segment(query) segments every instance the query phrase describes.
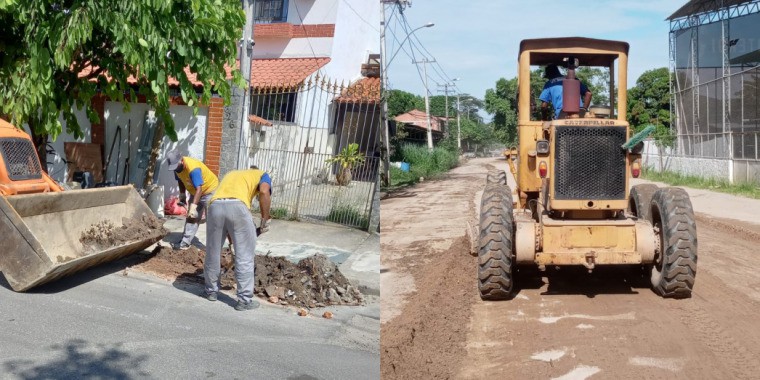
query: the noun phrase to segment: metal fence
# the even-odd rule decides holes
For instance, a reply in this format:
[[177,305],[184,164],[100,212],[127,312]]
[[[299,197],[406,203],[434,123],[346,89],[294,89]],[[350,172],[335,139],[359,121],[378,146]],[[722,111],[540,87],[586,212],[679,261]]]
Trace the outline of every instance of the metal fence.
[[[269,172],[273,179],[272,216],[278,218],[337,223],[367,230],[369,224],[372,200],[378,178],[380,117],[379,100],[379,81],[377,88],[364,80],[347,87],[316,75],[294,86],[263,86],[253,89],[251,96],[249,151],[249,163]],[[352,180],[346,185],[339,184],[337,176],[340,172],[340,165],[327,162],[352,144],[357,144],[360,162],[351,169]]]
[[760,1],[749,2],[755,7],[739,6],[726,6],[717,11],[683,17],[671,21],[670,44],[670,60],[671,70],[674,74],[671,86],[674,127],[677,137],[676,156],[703,160],[728,162],[728,170],[722,175],[728,175],[730,180],[760,182],[760,73],[760,9]]

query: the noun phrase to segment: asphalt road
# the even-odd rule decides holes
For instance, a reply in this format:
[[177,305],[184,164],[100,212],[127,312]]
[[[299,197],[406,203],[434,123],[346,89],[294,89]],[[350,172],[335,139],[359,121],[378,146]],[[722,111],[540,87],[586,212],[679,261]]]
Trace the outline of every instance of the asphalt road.
[[257,310],[241,312],[233,310],[234,300],[223,294],[218,302],[210,302],[196,295],[202,290],[198,284],[172,283],[127,269],[141,255],[137,254],[118,262],[100,266],[25,293],[14,293],[1,275],[0,277],[0,379],[140,378],[145,379],[188,378],[258,379],[376,379],[380,377],[379,340],[379,304],[376,300],[363,307],[343,307],[327,308],[336,315],[330,320],[321,318],[322,310],[315,315],[300,318],[294,309],[264,304]]

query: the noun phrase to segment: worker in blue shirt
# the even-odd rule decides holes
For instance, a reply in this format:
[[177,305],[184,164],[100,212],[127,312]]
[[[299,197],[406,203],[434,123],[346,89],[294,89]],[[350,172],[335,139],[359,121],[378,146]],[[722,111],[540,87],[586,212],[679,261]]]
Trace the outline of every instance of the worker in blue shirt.
[[217,176],[202,162],[190,157],[182,156],[176,149],[167,154],[167,163],[168,169],[173,171],[178,182],[180,202],[185,203],[186,199],[185,190],[191,194],[192,198],[189,204],[187,217],[183,233],[183,238],[179,243],[175,244],[175,248],[183,250],[189,248],[197,232],[200,218],[207,206],[209,201],[217,187],[219,182]]
[[[544,75],[547,80],[541,93],[539,98],[542,102],[541,106],[544,113],[548,108],[548,103],[552,104],[554,108],[554,118],[558,119],[562,110],[563,100],[563,90],[562,83],[563,77],[556,64],[551,64],[546,66]],[[592,94],[586,85],[581,82],[580,87],[581,102],[580,107],[587,112],[591,102]]]

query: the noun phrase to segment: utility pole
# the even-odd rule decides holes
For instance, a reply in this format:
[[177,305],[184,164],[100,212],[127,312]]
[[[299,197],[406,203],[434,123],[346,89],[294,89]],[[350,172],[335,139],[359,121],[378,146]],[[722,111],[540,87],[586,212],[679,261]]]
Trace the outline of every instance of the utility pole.
[[460,120],[461,110],[460,95],[461,94],[457,93],[457,135],[458,149],[461,155],[461,125]]
[[432,130],[430,112],[429,96],[427,71],[426,70],[427,64],[437,62],[434,60],[430,60],[426,58],[421,61],[414,61],[411,63],[417,64],[422,63],[423,65],[424,78],[425,94],[426,118],[427,122],[427,136],[428,148],[432,151],[434,147],[433,145]]
[[445,116],[446,120],[445,125],[445,133],[448,134],[449,132],[449,118],[448,97],[448,89],[451,84],[447,83],[441,85],[440,84],[437,86],[442,87],[445,89],[443,91],[439,90],[437,91],[442,92],[444,92],[445,96]]
[[387,90],[386,42],[385,37],[386,31],[385,4],[395,4],[397,0],[381,0],[381,21],[380,25],[381,57],[380,63],[381,75],[381,89],[382,117],[384,130],[382,135],[385,148],[385,153],[382,160],[383,166],[384,181],[386,186],[390,186],[390,142],[389,129],[387,95],[386,88]]

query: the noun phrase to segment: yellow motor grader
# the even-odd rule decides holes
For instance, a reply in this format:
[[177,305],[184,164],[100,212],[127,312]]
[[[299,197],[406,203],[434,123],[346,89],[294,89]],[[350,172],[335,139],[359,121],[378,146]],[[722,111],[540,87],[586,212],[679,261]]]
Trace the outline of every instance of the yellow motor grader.
[[[645,184],[630,187],[630,178],[639,176],[641,168],[642,135],[633,135],[626,120],[628,44],[624,42],[574,37],[524,40],[520,43],[518,85],[518,146],[505,154],[517,188],[508,187],[505,171],[489,172],[481,201],[478,264],[479,291],[483,300],[510,299],[513,295],[515,266],[535,265],[542,271],[548,266],[584,266],[590,271],[603,265],[642,265],[650,271],[653,291],[664,297],[681,298],[690,297],[695,280],[697,259],[697,235],[692,206],[688,195],[683,189]],[[533,116],[532,99],[540,94],[531,94],[530,77],[531,67],[551,65],[564,66],[568,74],[562,79],[563,93],[562,112],[546,121]],[[610,105],[585,110],[580,107],[579,84],[573,73],[579,65],[604,68],[610,72],[609,92]]]

